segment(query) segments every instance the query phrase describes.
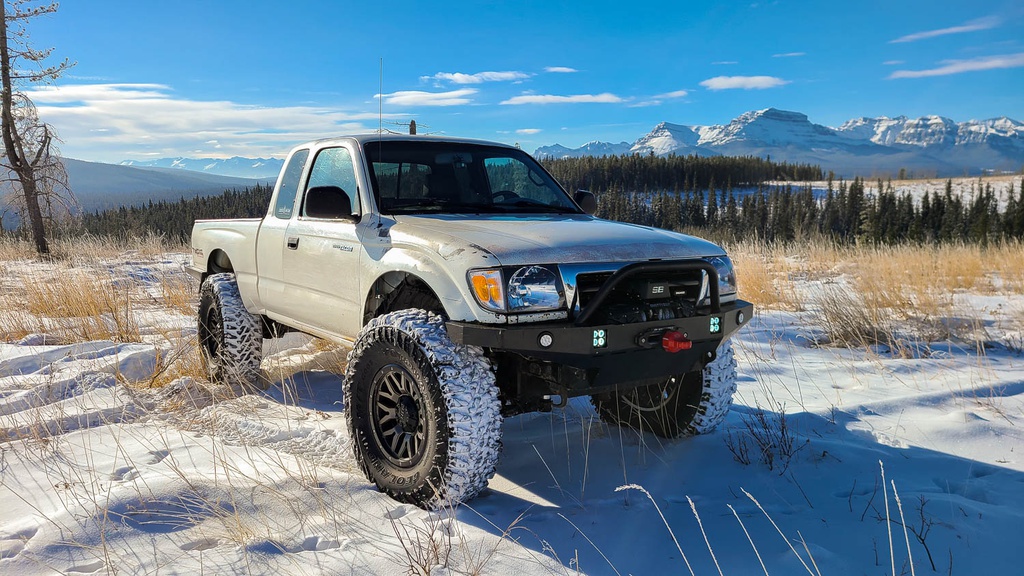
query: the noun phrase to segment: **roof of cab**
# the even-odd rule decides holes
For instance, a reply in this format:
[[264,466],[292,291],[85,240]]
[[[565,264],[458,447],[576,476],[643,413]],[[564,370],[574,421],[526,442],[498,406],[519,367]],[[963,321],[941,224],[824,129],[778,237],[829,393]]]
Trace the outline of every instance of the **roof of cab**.
[[304,143],[295,148],[312,147],[320,147],[326,144],[345,141],[354,141],[361,146],[367,143],[380,141],[385,142],[405,141],[426,142],[442,142],[496,146],[507,148],[516,148],[504,143],[483,140],[442,136],[394,134],[379,134],[372,133],[368,134],[344,135],[324,138]]

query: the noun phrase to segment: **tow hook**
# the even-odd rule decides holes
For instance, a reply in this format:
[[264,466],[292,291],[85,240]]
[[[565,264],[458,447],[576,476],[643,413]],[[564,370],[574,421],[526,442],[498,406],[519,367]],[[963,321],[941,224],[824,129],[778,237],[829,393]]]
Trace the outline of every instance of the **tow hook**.
[[687,334],[674,330],[669,330],[663,334],[661,343],[664,350],[671,353],[676,353],[680,351],[692,349],[693,343],[687,336]]

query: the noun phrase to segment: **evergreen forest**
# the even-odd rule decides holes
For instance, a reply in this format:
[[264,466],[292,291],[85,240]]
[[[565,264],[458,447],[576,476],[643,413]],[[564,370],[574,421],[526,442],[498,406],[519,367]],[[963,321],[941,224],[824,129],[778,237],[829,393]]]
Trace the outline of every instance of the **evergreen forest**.
[[[819,180],[826,178],[818,166],[786,164],[753,157],[623,156],[547,159],[543,164],[567,190],[587,189],[598,195],[600,217],[697,234],[719,241],[753,239],[771,243],[820,238],[842,243],[870,243],[875,244],[968,242],[981,243],[1024,238],[1024,189],[995,191],[991,184],[979,179],[969,194],[954,193],[951,180],[947,180],[944,192],[933,191],[917,199],[907,192],[896,192],[891,182],[878,181],[869,193],[862,178],[846,181],[827,176],[827,190],[815,192],[809,185],[777,184],[781,182]],[[141,236],[158,233],[171,241],[187,242],[195,219],[257,217],[264,215],[273,187],[260,185],[247,189],[226,191],[220,195],[151,203],[83,214],[68,232],[85,232],[101,236]]]

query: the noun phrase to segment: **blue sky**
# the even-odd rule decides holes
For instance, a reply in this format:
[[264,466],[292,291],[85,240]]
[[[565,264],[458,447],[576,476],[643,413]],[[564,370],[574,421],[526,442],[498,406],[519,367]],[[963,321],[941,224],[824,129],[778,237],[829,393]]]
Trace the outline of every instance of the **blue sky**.
[[[633,141],[662,121],[684,124],[720,124],[750,110],[774,107],[806,113],[812,122],[835,126],[852,117],[941,114],[958,121],[1005,116],[1024,121],[1024,8],[1019,1],[947,1],[603,2],[479,2],[187,0],[153,2],[134,0],[63,0],[58,13],[30,22],[32,44],[78,64],[55,84],[30,91],[43,119],[57,127],[65,156],[106,162],[172,156],[280,156],[292,145],[311,138],[376,129],[381,99],[386,129],[413,118],[428,132],[520,143],[527,151],[553,143],[576,147],[591,140]],[[383,58],[383,91],[379,87],[379,70]]]

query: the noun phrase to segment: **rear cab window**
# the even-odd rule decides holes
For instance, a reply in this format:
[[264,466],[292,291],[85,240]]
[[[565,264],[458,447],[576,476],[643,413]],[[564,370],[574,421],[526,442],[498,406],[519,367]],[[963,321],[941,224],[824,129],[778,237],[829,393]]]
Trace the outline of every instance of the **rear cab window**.
[[272,215],[280,219],[290,219],[292,215],[296,196],[298,191],[303,170],[309,155],[309,149],[303,149],[295,152],[291,157],[283,174]]

